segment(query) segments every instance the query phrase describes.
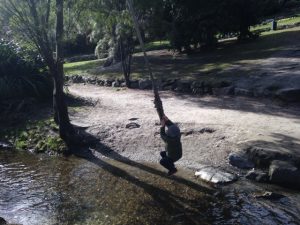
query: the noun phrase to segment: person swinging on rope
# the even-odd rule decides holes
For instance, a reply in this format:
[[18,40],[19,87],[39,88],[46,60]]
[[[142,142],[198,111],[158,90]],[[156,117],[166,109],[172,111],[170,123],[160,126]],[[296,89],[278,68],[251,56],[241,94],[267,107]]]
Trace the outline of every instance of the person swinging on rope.
[[[176,125],[164,115],[162,118],[161,123],[160,135],[162,139],[165,143],[165,151],[160,152],[161,157],[160,164],[167,169],[168,169],[168,173],[166,173],[170,176],[175,173],[177,172],[177,170],[174,164],[174,162],[178,161],[182,156],[182,152],[181,135],[179,127]],[[167,131],[165,131],[165,126],[167,126]]]

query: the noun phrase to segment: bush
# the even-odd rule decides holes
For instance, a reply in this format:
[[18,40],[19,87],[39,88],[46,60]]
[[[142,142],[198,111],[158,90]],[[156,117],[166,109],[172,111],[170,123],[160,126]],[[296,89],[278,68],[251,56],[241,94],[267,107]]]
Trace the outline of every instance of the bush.
[[26,50],[22,48],[17,44],[3,40],[0,40],[0,100],[13,98],[34,97],[41,98],[50,97],[52,94],[52,82],[47,75],[47,71],[45,66],[42,60],[36,52],[30,50]]

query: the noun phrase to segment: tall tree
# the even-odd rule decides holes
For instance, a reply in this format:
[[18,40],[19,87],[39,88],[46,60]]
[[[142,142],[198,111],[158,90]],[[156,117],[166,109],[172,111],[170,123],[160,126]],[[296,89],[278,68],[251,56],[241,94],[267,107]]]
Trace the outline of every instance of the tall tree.
[[[57,0],[53,2],[50,0],[25,0],[21,1],[17,0],[2,0],[1,9],[11,16],[11,25],[14,29],[13,30],[35,45],[47,65],[54,82],[53,98],[54,118],[59,127],[60,136],[66,143],[69,148],[75,140],[75,131],[70,122],[64,91],[63,51],[62,49],[62,45],[64,30],[64,0]],[[53,44],[53,40],[53,30],[55,30],[55,40]],[[53,19],[57,23],[50,24]]]

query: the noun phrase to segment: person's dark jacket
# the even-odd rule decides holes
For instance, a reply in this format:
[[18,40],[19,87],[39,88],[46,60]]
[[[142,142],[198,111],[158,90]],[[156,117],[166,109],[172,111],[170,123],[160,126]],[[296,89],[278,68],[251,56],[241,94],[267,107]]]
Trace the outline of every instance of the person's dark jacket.
[[[175,137],[174,135],[173,137],[165,133],[165,126],[163,127],[161,127],[160,133],[161,137],[166,144],[165,149],[167,153],[167,156],[171,158],[174,162],[178,160],[182,157],[182,151],[181,136],[180,131],[178,127],[175,128],[178,129],[179,133],[178,131]],[[175,124],[174,124],[169,120],[165,122],[167,126],[169,130],[171,126],[176,126]]]

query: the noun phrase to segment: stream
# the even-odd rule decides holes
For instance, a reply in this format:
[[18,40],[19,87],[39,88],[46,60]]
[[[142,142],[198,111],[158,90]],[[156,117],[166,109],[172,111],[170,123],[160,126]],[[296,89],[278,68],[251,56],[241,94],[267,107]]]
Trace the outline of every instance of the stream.
[[[191,171],[180,170],[176,176],[167,177],[164,172],[158,165],[146,164],[130,161],[124,163],[103,158],[95,158],[88,160],[72,157],[54,157],[30,154],[29,152],[11,151],[0,151],[0,216],[11,224],[34,225],[49,225],[86,224],[90,225],[113,224],[128,225],[155,224],[159,225],[190,224],[285,224],[300,224],[300,195],[297,191],[293,191],[269,185],[259,185],[242,180],[236,183],[223,187],[213,188],[195,179]],[[267,191],[278,192],[286,197],[276,200],[257,199],[252,195],[257,192]]]

